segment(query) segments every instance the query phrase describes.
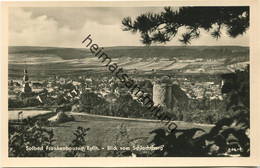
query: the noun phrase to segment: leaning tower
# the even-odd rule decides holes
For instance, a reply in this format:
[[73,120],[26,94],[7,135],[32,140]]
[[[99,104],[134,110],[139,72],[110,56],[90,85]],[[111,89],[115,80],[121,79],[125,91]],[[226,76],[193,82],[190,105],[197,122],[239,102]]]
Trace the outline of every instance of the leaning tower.
[[165,107],[171,109],[173,108],[173,101],[172,88],[172,84],[166,83],[154,83],[153,88],[153,99],[154,105],[159,105],[163,107]]

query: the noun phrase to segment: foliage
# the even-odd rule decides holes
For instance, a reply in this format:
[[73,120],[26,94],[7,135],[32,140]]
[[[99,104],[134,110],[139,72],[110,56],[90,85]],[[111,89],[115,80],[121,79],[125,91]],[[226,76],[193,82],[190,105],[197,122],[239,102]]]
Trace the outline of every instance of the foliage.
[[[53,142],[55,141],[54,136],[53,130],[50,130],[45,128],[41,126],[39,122],[34,122],[30,120],[27,120],[25,124],[26,125],[13,126],[9,125],[9,156],[12,157],[46,157],[52,151],[45,150],[47,146],[53,146]],[[26,150],[29,149],[29,147],[42,147],[43,150]]]
[[148,116],[152,116],[150,111],[145,108],[141,103],[136,100],[133,100],[133,99],[130,94],[126,94],[128,95],[123,95],[119,97],[115,103],[113,110],[115,115],[117,116],[126,117],[136,117],[145,118],[146,115],[146,119]]
[[185,130],[178,129],[173,131],[169,133],[161,128],[153,130],[148,140],[148,143],[157,146],[164,146],[164,151],[156,151],[151,155],[158,157],[164,156],[169,157],[175,156],[180,157],[194,157],[217,156],[228,156],[232,155],[249,156],[249,140],[248,133],[249,129],[247,123],[242,120],[244,116],[235,116],[231,118],[225,118],[217,122],[215,126],[207,133],[202,129],[198,128],[184,129]]
[[198,130],[199,131],[204,131],[201,129],[195,128],[184,130],[176,130],[173,132],[167,134],[167,133],[164,129],[160,128],[154,130],[150,132],[152,134],[151,135],[148,140],[148,144],[156,146],[164,146],[163,151],[158,150],[153,153],[152,156],[176,156],[180,157],[189,156],[193,156],[197,155],[200,156],[203,154],[202,150],[203,150],[202,146],[197,145],[201,142],[197,139],[192,139],[192,138]]
[[130,147],[130,142],[129,144],[130,139],[129,134],[127,130],[127,126],[123,123],[121,123],[117,128],[117,132],[115,136],[115,148],[116,146],[118,150],[113,151],[113,156],[122,157],[130,156],[131,155],[131,151],[129,150],[123,151],[125,150],[121,150],[118,148],[123,147]]
[[173,112],[176,114],[181,114],[181,116],[177,117],[178,120],[182,120],[187,122],[204,123],[212,124],[216,123],[219,120],[225,117],[229,117],[232,113],[227,113],[226,111],[227,101],[225,100],[212,100],[206,99],[206,104],[204,100],[189,100],[188,104],[186,104],[186,107],[177,107],[177,109]]
[[249,87],[249,76],[250,74],[249,69],[249,65],[248,65],[245,70],[241,71],[242,70],[238,70],[234,73],[230,74],[226,74],[222,75],[222,79],[223,78],[225,82],[222,88],[222,92],[223,94],[227,94],[227,96],[229,103],[227,107],[228,110],[232,109],[234,110],[238,110],[238,108],[242,109],[249,110],[250,104],[249,97],[250,99],[249,92],[250,94]]
[[148,118],[152,118],[152,116],[151,112],[144,107],[141,103],[136,100],[133,100],[133,99],[130,94],[126,94],[128,95],[123,95],[119,96],[115,102],[110,103],[106,101],[103,101],[103,100],[96,105],[94,106],[90,106],[94,108],[88,113],[100,115],[105,115],[121,117]]
[[[76,139],[72,140],[71,145],[70,143],[69,147],[85,147],[86,145],[86,141],[85,137],[87,136],[87,132],[88,132],[90,128],[84,128],[79,126],[75,131],[73,134],[74,134],[75,138]],[[77,150],[70,150],[72,151],[68,151],[65,155],[67,157],[76,157],[87,156],[86,152],[85,151]]]
[[59,105],[63,105],[69,103],[69,101],[65,99],[63,95],[58,95],[57,99],[55,101],[56,104]]
[[16,99],[10,99],[9,97],[8,102],[8,108],[18,108],[22,106],[23,105],[23,101]]
[[24,98],[23,101],[23,105],[26,107],[32,107],[41,105],[41,102],[37,99],[35,98],[37,97],[26,97],[28,98]]
[[246,32],[249,26],[249,7],[181,7],[177,9],[174,9],[170,7],[165,7],[163,11],[159,14],[153,13],[147,13],[139,15],[134,21],[129,17],[127,17],[122,20],[123,28],[124,31],[130,31],[134,33],[139,32],[141,36],[142,42],[147,45],[158,42],[159,43],[164,43],[169,41],[176,36],[180,29],[184,27],[187,31],[181,35],[180,42],[186,44],[190,44],[190,40],[200,37],[200,30],[203,29],[210,33],[212,37],[217,39],[221,37],[221,33],[224,27],[227,29],[227,32],[230,37],[236,37]]
[[[206,105],[202,102],[198,100],[188,100],[188,103],[179,103],[175,104],[173,110],[166,110],[173,116],[169,116],[175,120],[199,123],[206,123],[213,124],[223,117],[228,117],[231,113],[226,113],[225,110],[226,102],[219,100],[207,100],[209,105]],[[148,109],[139,102],[131,97],[128,93],[127,95],[121,95],[114,103],[110,103],[106,101],[103,101],[94,106],[85,106],[82,110],[82,108],[78,111],[83,111],[83,109],[87,112],[87,107],[91,107],[90,111],[88,111],[89,114],[104,115],[122,117],[140,118],[147,119],[158,119],[158,117],[154,116],[152,111]]]
[[[199,128],[195,128],[184,130],[177,129],[169,133],[162,129],[156,129],[151,132],[151,136],[148,141],[148,143],[158,146],[164,145],[164,151],[157,151],[153,153],[153,156],[199,156],[230,156],[234,155],[245,156],[250,156],[249,119],[249,66],[243,71],[236,71],[233,75],[224,76],[226,81],[222,88],[222,93],[230,95],[226,98],[228,99],[227,107],[225,111],[232,109],[234,115],[230,117],[225,117],[216,122],[215,126],[207,133],[203,130]],[[198,135],[198,134],[199,131],[203,132]]]
[[100,97],[96,94],[92,92],[84,92],[82,95],[81,93],[79,105],[80,111],[84,111],[89,112],[96,106],[103,103],[105,101],[104,99]]

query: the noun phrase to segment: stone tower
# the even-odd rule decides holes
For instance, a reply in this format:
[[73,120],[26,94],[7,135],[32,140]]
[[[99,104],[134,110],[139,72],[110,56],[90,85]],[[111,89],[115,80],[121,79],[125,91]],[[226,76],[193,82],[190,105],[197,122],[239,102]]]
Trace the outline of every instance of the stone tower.
[[24,69],[23,84],[23,92],[26,94],[30,94],[32,91],[31,87],[29,85],[29,80],[28,73],[27,69]]
[[153,88],[153,101],[155,105],[158,105],[171,109],[173,108],[173,105],[172,84],[166,83],[154,83]]

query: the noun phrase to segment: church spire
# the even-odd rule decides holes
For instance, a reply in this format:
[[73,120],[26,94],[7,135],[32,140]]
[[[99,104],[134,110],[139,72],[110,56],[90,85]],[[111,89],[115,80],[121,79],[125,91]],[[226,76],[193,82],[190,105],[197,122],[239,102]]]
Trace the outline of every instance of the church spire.
[[23,84],[23,92],[27,94],[31,93],[32,91],[31,87],[29,85],[29,80],[28,73],[27,69],[24,69]]
[[28,72],[27,69],[24,69],[24,71],[23,82],[25,83],[29,82]]

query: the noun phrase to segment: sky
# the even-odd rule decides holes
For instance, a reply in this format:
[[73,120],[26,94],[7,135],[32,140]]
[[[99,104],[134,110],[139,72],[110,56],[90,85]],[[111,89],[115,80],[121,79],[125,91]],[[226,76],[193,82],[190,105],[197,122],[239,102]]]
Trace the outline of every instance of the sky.
[[[161,7],[87,7],[40,7],[22,8],[14,7],[9,9],[9,46],[40,46],[63,47],[81,48],[84,47],[81,43],[85,37],[91,34],[92,41],[102,47],[113,46],[140,46],[144,45],[140,41],[140,36],[138,33],[134,34],[127,31],[122,31],[122,26],[121,22],[123,18],[129,16],[134,18],[143,13],[150,12],[159,12],[164,9]],[[192,41],[191,45],[234,45],[249,46],[249,32],[235,38],[231,38],[223,32],[221,38],[217,40],[212,38],[209,34],[204,31],[201,31],[201,37]],[[171,41],[165,44],[159,44],[168,46],[179,45],[183,45],[178,40],[178,36]]]

